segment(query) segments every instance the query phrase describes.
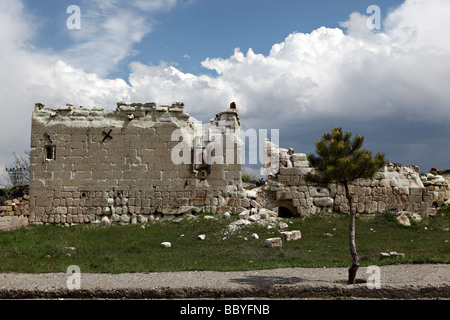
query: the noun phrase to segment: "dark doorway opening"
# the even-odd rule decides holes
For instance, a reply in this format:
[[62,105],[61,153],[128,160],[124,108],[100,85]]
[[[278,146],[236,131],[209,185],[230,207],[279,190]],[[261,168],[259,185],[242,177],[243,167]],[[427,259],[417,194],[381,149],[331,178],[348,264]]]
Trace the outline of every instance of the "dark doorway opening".
[[290,218],[294,217],[294,216],[291,210],[285,207],[279,206],[278,209],[278,217],[283,218]]

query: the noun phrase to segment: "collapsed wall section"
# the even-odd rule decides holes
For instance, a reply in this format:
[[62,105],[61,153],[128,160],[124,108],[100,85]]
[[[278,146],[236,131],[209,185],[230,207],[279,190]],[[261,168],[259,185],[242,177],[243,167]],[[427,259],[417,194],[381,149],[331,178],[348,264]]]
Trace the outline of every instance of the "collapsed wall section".
[[[349,212],[349,208],[345,193],[344,187],[337,184],[320,185],[308,182],[304,179],[306,174],[314,170],[309,164],[306,154],[300,153],[294,153],[294,149],[282,149],[266,140],[266,150],[272,150],[272,154],[279,154],[279,164],[273,172],[268,177],[268,183],[263,189],[262,196],[260,200],[267,208],[278,207],[288,208],[294,216],[314,214],[320,212]],[[388,164],[377,173],[373,179],[358,179],[349,184],[349,190],[353,197],[353,202],[357,213],[380,213],[386,211],[405,211],[417,213],[430,213],[432,199],[419,176],[419,167],[405,167]],[[264,162],[270,167],[270,161]]]
[[[239,137],[226,144],[213,143],[221,140],[226,141],[225,133],[229,134],[240,130],[239,116],[235,109],[225,110],[217,115],[209,124],[203,125],[185,113],[183,103],[175,103],[170,106],[158,106],[153,103],[126,104],[120,101],[115,112],[97,108],[87,109],[66,105],[55,110],[46,108],[41,104],[36,104],[32,117],[30,169],[30,223],[82,223],[106,220],[127,223],[144,222],[155,218],[195,211],[222,212],[243,210],[242,205],[248,202],[241,184],[241,166],[239,160]],[[234,157],[219,157],[226,151],[233,152]]]

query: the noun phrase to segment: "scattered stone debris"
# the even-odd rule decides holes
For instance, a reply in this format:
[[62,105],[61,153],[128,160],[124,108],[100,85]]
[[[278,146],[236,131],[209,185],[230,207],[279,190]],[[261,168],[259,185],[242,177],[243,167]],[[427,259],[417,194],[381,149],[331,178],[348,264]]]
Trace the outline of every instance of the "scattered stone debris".
[[264,208],[253,208],[250,210],[245,210],[239,213],[237,220],[233,222],[228,226],[231,231],[235,230],[239,226],[247,225],[253,223],[268,224],[266,225],[274,227],[279,219],[277,213],[271,210]]
[[403,253],[393,252],[385,253],[387,252],[384,252],[380,253],[380,259],[384,259],[392,257],[403,258],[405,257],[405,254]]

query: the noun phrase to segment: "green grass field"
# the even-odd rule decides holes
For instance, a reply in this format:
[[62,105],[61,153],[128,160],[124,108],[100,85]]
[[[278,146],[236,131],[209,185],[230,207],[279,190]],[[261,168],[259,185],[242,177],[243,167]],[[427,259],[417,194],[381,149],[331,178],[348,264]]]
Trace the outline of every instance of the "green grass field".
[[[227,219],[220,215],[215,219],[204,219],[205,214],[177,223],[165,220],[139,225],[111,225],[95,224],[66,227],[52,225],[30,226],[12,231],[0,232],[0,272],[23,272],[27,273],[50,272],[65,272],[69,265],[79,265],[81,272],[104,273],[181,271],[192,270],[207,270],[226,271],[291,267],[347,267],[351,265],[348,241],[348,215],[333,213],[324,213],[301,219],[281,219],[289,225],[284,230],[301,230],[302,239],[286,242],[280,248],[268,248],[263,245],[266,238],[279,236],[280,229],[276,227],[271,229],[255,223],[238,228],[235,232],[229,232],[229,225],[237,216]],[[391,213],[373,215],[361,214],[356,217],[356,240],[361,266],[401,263],[450,263],[449,241],[450,211],[448,207],[440,210],[436,218],[425,218],[420,222],[413,222],[411,227],[400,226],[395,220],[395,215]],[[400,251],[405,254],[404,258],[391,258],[380,260],[380,252]],[[164,241],[172,242],[172,248],[163,248],[160,244]],[[198,240],[198,234],[206,234],[206,240]],[[259,239],[251,238],[252,233],[258,234]]]

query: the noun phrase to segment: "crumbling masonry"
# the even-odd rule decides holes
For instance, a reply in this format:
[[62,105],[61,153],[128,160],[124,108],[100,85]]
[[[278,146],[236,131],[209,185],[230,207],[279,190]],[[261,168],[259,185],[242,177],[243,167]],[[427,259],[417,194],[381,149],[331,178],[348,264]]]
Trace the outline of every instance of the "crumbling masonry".
[[[278,164],[268,177],[268,182],[258,193],[257,203],[268,208],[276,207],[280,208],[279,214],[286,216],[298,216],[326,212],[350,212],[343,185],[334,184],[322,185],[308,183],[305,179],[306,174],[314,170],[309,164],[306,154],[294,152],[293,148],[287,149],[280,148],[269,141],[265,141],[265,155],[271,160],[270,155],[274,153],[278,156]],[[353,196],[353,202],[357,213],[379,213],[387,211],[405,211],[413,213],[434,214],[439,206],[450,198],[450,193],[447,180],[441,177],[438,184],[430,183],[425,187],[424,182],[427,178],[419,175],[419,166],[398,166],[390,163],[377,172],[373,179],[358,179],[349,184],[349,189]],[[266,167],[271,167],[270,160],[265,160]]]
[[[202,125],[185,113],[183,103],[175,103],[170,106],[158,106],[154,103],[128,103],[118,102],[116,110],[74,108],[71,104],[53,110],[37,103],[32,114],[30,192],[28,220],[31,224],[50,223],[63,224],[99,222],[143,223],[156,218],[171,217],[188,212],[239,213],[246,209],[264,207],[270,209],[279,208],[279,216],[296,216],[313,214],[323,211],[349,212],[343,189],[336,185],[321,186],[308,184],[304,181],[304,175],[311,170],[305,154],[296,153],[291,149],[282,149],[266,140],[264,154],[270,159],[264,163],[273,169],[265,186],[249,191],[244,190],[241,180],[241,166],[240,161],[242,142],[240,138],[240,120],[235,104],[219,113],[208,124]],[[358,212],[376,213],[391,210],[431,213],[434,193],[430,195],[419,177],[418,168],[387,166],[372,180],[357,180],[351,187]],[[443,192],[448,199],[448,183]],[[273,164],[275,154],[280,163]]]

